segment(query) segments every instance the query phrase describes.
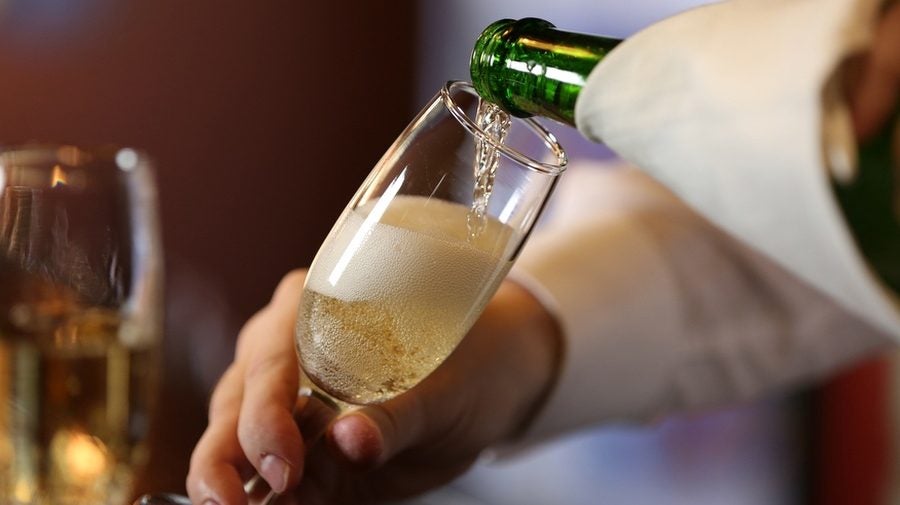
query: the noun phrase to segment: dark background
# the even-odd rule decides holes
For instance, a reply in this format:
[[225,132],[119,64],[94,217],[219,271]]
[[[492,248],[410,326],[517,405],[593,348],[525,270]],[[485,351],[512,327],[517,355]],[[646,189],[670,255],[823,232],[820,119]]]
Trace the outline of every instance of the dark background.
[[156,160],[165,245],[169,256],[204,272],[226,295],[236,317],[244,318],[256,310],[288,268],[307,265],[334,219],[367,172],[406,123],[413,109],[413,2],[392,2],[389,7],[331,2],[196,0],[190,2],[137,0],[82,0],[71,2],[13,2],[0,20],[0,143],[34,140],[59,141],[81,144],[115,143],[143,148]]
[[145,149],[156,163],[166,260],[169,310],[160,429],[155,435],[152,479],[141,485],[146,489],[181,490],[187,467],[187,456],[204,423],[206,394],[214,377],[228,361],[239,324],[266,302],[278,281],[288,270],[308,264],[332,223],[369,170],[419,107],[413,103],[414,3],[327,2],[211,0],[86,0],[70,1],[36,0],[25,2],[0,2],[0,144],[37,140],[91,145],[113,143]]

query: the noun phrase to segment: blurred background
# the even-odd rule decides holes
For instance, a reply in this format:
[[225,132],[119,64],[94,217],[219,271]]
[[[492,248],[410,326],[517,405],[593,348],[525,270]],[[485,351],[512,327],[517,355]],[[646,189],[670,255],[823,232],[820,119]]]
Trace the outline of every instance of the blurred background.
[[[370,3],[212,0],[0,0],[0,144],[45,140],[90,145],[114,143],[145,149],[156,161],[167,264],[167,318],[164,399],[155,437],[153,463],[141,490],[182,490],[190,450],[204,426],[207,395],[231,357],[239,325],[265,303],[278,281],[290,269],[308,265],[335,218],[375,162],[422,104],[448,79],[466,79],[470,46],[485,25],[504,17],[542,16],[564,29],[623,37],[658,19],[701,3],[696,0],[558,0],[551,2],[520,0]],[[813,389],[707,414],[668,419],[651,426],[609,427],[577,435],[509,460],[482,465],[421,504],[622,504],[885,504],[894,493],[891,425],[895,367],[887,358],[855,368]],[[609,158],[610,153],[556,127],[576,164],[586,167]]]

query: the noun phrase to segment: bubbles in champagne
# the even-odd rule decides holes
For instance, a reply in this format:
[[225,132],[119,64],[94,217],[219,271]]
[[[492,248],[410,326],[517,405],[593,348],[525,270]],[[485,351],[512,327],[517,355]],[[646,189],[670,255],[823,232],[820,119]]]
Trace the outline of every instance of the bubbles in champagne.
[[[486,221],[486,214],[496,172],[500,160],[498,151],[492,143],[480,137],[476,137],[476,150],[474,166],[474,187],[472,207],[467,217],[469,238],[477,237],[483,231]],[[501,145],[504,141],[511,125],[511,117],[497,105],[479,98],[475,122],[485,134]]]
[[340,400],[355,404],[383,401],[412,387],[439,365],[463,337],[508,269],[513,233],[510,228],[494,220],[488,220],[483,231],[475,242],[468,241],[467,207],[435,199],[402,196],[394,199],[383,215],[375,216],[366,209],[354,210],[325,243],[308,278],[297,329],[298,354],[305,371],[318,386]]
[[[376,301],[348,301],[326,296],[308,289],[304,294],[302,311],[309,325],[304,334],[310,337],[302,347],[303,362],[308,375],[324,390],[336,398],[355,404],[373,403],[394,396],[412,387],[438,363],[441,357],[449,353],[449,341],[426,328],[402,326],[403,318],[397,317],[395,308]],[[424,323],[435,322],[429,319],[416,322]]]

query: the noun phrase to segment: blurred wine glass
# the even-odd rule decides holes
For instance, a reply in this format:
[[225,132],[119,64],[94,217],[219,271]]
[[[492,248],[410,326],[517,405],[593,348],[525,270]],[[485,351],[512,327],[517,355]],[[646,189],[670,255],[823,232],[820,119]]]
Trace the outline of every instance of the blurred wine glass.
[[134,476],[147,457],[146,438],[155,395],[155,371],[160,339],[162,266],[153,175],[147,157],[136,150],[111,147],[88,149],[62,145],[30,145],[0,149],[0,504],[100,505],[125,503],[131,495]]

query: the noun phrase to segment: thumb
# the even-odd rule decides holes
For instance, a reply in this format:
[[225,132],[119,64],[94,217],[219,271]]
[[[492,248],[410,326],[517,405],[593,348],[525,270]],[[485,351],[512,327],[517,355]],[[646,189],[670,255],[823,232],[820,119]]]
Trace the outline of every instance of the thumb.
[[346,414],[335,421],[329,431],[329,442],[347,462],[356,467],[363,468],[377,467],[405,450],[420,440],[425,428],[424,411],[414,394],[405,394],[386,403],[364,407]]

